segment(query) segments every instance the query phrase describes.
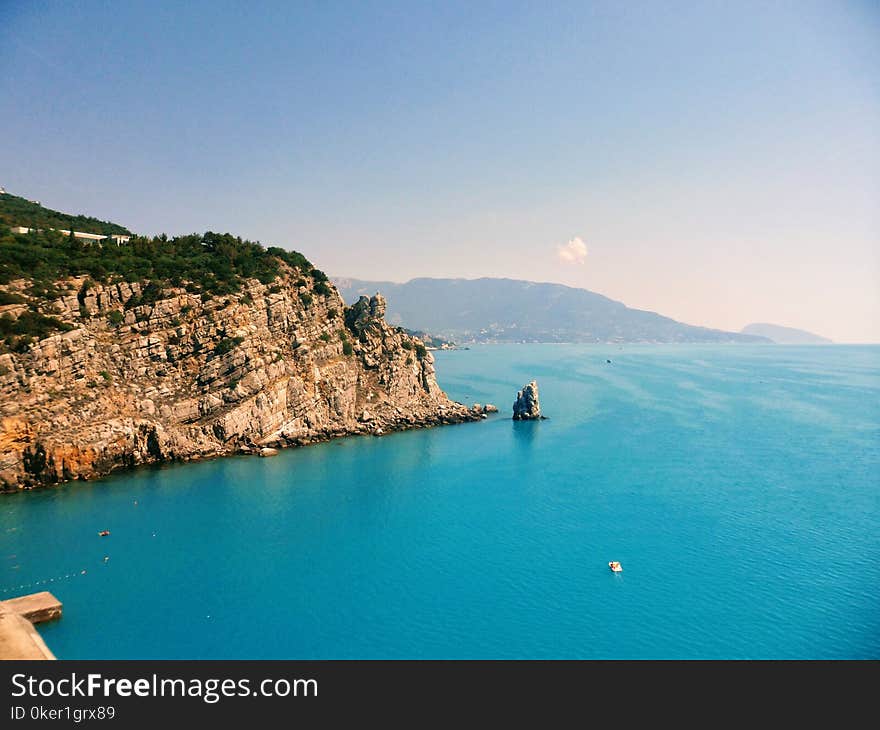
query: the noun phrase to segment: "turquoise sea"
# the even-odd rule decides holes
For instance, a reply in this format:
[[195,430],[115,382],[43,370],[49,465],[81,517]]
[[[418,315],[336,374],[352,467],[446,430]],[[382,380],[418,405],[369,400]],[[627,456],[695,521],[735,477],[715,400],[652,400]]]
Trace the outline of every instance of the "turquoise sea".
[[[65,603],[63,618],[40,631],[58,658],[286,658],[880,659],[880,347],[498,345],[436,354],[438,380],[451,397],[464,402],[496,403],[502,412],[482,422],[374,437],[359,437],[283,452],[275,458],[236,457],[127,472],[100,481],[0,497],[0,598],[48,588]],[[515,392],[532,378],[538,380],[546,422],[518,423],[509,419]],[[622,562],[622,574],[608,570],[610,559]]]

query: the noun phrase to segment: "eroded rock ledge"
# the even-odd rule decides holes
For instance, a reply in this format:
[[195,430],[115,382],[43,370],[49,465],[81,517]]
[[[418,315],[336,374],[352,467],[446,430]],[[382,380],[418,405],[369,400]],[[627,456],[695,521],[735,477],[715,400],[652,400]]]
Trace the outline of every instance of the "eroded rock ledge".
[[[63,295],[55,301],[52,316],[74,325],[74,330],[40,340],[28,352],[0,354],[0,489],[7,491],[105,475],[117,468],[171,460],[185,460],[317,442],[352,434],[380,434],[404,429],[479,420],[480,415],[447,397],[437,384],[431,353],[416,339],[384,322],[385,301],[379,294],[347,307],[333,286],[316,291],[314,282],[286,264],[282,277],[267,286],[251,279],[237,294],[211,298],[188,292],[185,287],[166,291],[167,298],[134,307],[142,287],[134,282],[84,287],[85,276],[56,282]],[[25,294],[29,281],[19,281],[5,288]],[[22,305],[0,305],[0,317],[7,308]]]

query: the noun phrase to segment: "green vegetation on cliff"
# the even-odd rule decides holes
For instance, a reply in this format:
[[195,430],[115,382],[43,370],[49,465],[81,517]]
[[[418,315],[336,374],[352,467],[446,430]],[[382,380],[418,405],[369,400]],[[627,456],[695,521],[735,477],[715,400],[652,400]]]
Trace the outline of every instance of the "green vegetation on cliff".
[[[326,274],[312,266],[302,254],[276,247],[269,247],[225,233],[208,232],[170,238],[164,234],[156,237],[132,236],[129,242],[118,245],[113,241],[88,242],[52,229],[72,226],[71,230],[105,234],[129,232],[121,226],[81,216],[71,216],[45,209],[35,203],[6,194],[0,196],[0,305],[24,304],[28,311],[6,312],[0,326],[0,350],[24,351],[32,341],[64,328],[58,320],[42,315],[41,310],[51,313],[51,303],[64,293],[58,289],[58,282],[70,277],[89,276],[79,293],[81,302],[92,282],[110,283],[124,281],[144,284],[139,295],[126,302],[126,310],[166,298],[168,288],[185,286],[192,293],[202,295],[203,300],[239,292],[245,279],[255,278],[265,285],[273,282],[282,271],[283,263],[295,268],[311,280],[316,294],[325,296],[330,293]],[[1,289],[14,280],[26,280],[25,293]],[[28,233],[14,233],[11,226],[23,226],[36,229]],[[311,300],[311,295],[303,291],[299,297]]]
[[0,316],[0,351],[25,352],[32,342],[48,336],[58,331],[69,331],[74,327],[53,317],[44,315],[40,313],[29,310],[22,313],[16,319],[6,312]]
[[311,273],[312,267],[303,255],[278,248],[265,248],[261,245],[226,233],[222,234],[211,232],[168,238],[165,234],[152,238],[134,236],[128,244],[118,245],[86,242],[49,230],[24,234],[12,233],[9,228],[0,228],[0,285],[21,278],[32,279],[37,288],[31,294],[51,299],[57,296],[49,286],[65,277],[87,275],[97,281],[149,281],[160,289],[167,284],[177,286],[189,282],[197,291],[218,295],[238,292],[245,278],[257,278],[264,284],[273,281],[280,272],[280,261]]
[[128,235],[130,231],[121,225],[100,220],[89,216],[68,214],[45,208],[37,202],[6,193],[0,195],[0,222],[9,227],[18,226],[41,229],[52,228],[105,235],[118,234]]

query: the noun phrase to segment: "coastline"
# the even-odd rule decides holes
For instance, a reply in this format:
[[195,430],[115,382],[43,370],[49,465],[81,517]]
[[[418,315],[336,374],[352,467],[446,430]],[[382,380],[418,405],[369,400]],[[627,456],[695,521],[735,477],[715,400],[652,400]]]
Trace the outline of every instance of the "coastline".
[[363,424],[351,429],[332,429],[304,434],[290,439],[283,438],[269,439],[259,445],[251,444],[195,453],[187,455],[148,459],[135,463],[113,462],[102,468],[68,479],[19,485],[12,487],[0,484],[0,497],[30,491],[55,488],[79,482],[94,482],[110,476],[137,471],[145,467],[159,467],[166,465],[208,461],[235,456],[266,456],[263,450],[283,450],[301,448],[342,439],[363,436],[381,437],[400,432],[471,423],[484,420],[482,416],[462,404],[452,401],[453,408],[444,408],[445,413],[439,413],[433,417],[423,416],[418,418],[409,416],[378,423]]

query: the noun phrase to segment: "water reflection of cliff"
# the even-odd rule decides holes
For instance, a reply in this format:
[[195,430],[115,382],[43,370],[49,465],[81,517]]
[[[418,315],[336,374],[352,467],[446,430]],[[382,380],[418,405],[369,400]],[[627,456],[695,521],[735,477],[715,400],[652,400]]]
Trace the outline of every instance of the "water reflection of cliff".
[[541,421],[535,420],[525,420],[523,421],[511,421],[515,441],[521,446],[531,448],[538,437],[541,426]]

